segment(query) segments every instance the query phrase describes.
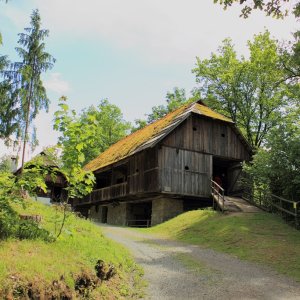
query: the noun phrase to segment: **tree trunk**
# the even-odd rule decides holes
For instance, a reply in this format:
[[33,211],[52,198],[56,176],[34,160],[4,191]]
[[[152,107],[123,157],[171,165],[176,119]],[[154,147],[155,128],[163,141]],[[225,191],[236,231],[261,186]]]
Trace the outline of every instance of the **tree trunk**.
[[26,116],[26,121],[25,119],[26,125],[25,123],[24,138],[23,145],[22,158],[20,174],[24,173],[23,172],[24,165],[25,159],[25,154],[27,138],[29,123],[30,109],[31,105],[32,89],[32,84],[33,86],[32,80],[30,84],[30,85],[28,101]]

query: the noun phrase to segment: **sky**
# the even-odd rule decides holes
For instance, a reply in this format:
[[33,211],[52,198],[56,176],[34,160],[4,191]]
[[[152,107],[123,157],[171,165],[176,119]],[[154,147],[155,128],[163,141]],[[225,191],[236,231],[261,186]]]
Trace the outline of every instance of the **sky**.
[[[291,33],[300,28],[293,16],[278,20],[267,17],[261,12],[254,12],[249,19],[240,18],[240,6],[236,5],[225,11],[211,0],[102,0],[10,0],[6,5],[4,1],[0,1],[0,29],[4,44],[0,49],[0,55],[8,55],[11,61],[18,61],[14,48],[17,46],[18,34],[30,25],[30,16],[34,8],[39,9],[42,21],[42,27],[50,30],[50,35],[45,41],[47,51],[57,59],[54,68],[43,75],[43,81],[51,102],[49,113],[41,112],[35,120],[39,142],[36,153],[45,147],[56,143],[58,135],[52,128],[53,113],[57,110],[58,99],[63,95],[67,96],[69,106],[78,111],[91,105],[97,105],[101,99],[106,98],[121,109],[125,120],[133,122],[151,112],[151,107],[164,103],[166,93],[176,87],[185,88],[188,93],[196,86],[195,75],[190,72],[195,67],[196,57],[207,58],[214,52],[225,38],[231,37],[239,55],[247,55],[247,41],[252,39],[253,35],[268,29],[273,37],[281,41],[292,39]],[[0,156],[13,151],[0,144]],[[27,160],[32,155],[27,152]]]

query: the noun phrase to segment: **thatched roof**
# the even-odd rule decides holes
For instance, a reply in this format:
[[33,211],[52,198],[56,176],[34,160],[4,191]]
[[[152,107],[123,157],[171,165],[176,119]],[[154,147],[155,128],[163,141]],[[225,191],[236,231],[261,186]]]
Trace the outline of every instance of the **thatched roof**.
[[212,110],[200,101],[183,106],[168,114],[164,117],[131,134],[117,142],[102,153],[98,157],[86,164],[84,168],[85,170],[94,171],[114,163],[140,151],[155,145],[193,113],[206,117],[229,123],[234,124],[232,120]]

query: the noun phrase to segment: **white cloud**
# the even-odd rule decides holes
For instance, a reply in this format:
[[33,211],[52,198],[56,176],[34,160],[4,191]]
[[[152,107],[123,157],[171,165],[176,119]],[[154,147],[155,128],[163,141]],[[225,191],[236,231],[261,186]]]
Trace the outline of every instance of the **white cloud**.
[[25,26],[29,24],[30,20],[30,19],[29,15],[23,13],[25,12],[21,9],[17,9],[11,5],[5,5],[1,4],[1,10],[4,10],[0,13],[6,16],[9,19],[15,24],[17,28],[23,29]]
[[65,95],[66,93],[70,91],[70,86],[68,82],[62,79],[62,75],[59,73],[51,73],[49,77],[48,78],[44,80],[44,86],[45,86],[47,90],[54,92],[61,95]]
[[213,4],[212,0],[201,1],[195,0],[184,1],[180,0],[125,0],[112,0],[108,1],[100,0],[91,0],[87,1],[77,0],[50,0],[34,1],[41,11],[43,22],[51,31],[52,35],[69,33],[73,36],[103,40],[123,48],[133,49],[151,62],[183,63],[192,61],[196,55],[207,56],[214,51],[223,39],[228,36],[232,37],[240,51],[245,51],[245,40],[252,38],[253,34],[263,30],[265,25],[279,39],[286,38],[290,32],[296,29],[296,21],[291,17],[282,21],[264,17],[263,13],[253,13],[251,17],[246,20],[239,18],[240,10],[239,6],[231,8],[224,12],[220,5]]

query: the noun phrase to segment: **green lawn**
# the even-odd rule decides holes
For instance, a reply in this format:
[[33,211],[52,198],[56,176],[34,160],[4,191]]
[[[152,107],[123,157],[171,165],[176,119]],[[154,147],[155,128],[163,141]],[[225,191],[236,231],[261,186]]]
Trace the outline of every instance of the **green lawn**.
[[263,212],[259,213],[237,214],[226,215],[210,210],[198,210],[184,213],[162,224],[143,230],[163,236],[189,243],[198,245],[234,255],[242,259],[265,264],[274,268],[281,273],[288,275],[300,281],[300,232],[284,223],[279,217]]
[[[105,238],[102,234],[100,228],[88,221],[79,218],[69,212],[62,235],[55,242],[49,243],[39,240],[17,240],[13,239],[0,242],[0,298],[10,294],[17,297],[28,290],[29,284],[36,293],[46,293],[50,288],[53,294],[56,287],[59,291],[58,285],[66,294],[74,296],[75,281],[79,277],[94,278],[96,273],[94,268],[99,258],[108,264],[113,264],[118,273],[108,281],[104,281],[89,291],[88,299],[127,299],[138,298],[143,289],[138,286],[142,283],[142,272],[125,248]],[[62,218],[61,212],[34,201],[27,201],[25,209],[20,206],[16,207],[18,211],[27,214],[38,214],[42,216],[41,226],[53,233],[59,225]],[[53,285],[53,281],[58,281],[58,283]]]

